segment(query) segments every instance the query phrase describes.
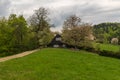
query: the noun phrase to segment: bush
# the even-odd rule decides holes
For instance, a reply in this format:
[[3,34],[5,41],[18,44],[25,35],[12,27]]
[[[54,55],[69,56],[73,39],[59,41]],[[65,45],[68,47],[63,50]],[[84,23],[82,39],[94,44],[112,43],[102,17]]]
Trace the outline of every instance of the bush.
[[83,49],[90,52],[94,52],[96,50],[92,47],[90,47],[86,46],[88,47],[84,46]]
[[100,50],[99,47],[99,45],[96,46],[98,46],[97,49],[91,46],[77,46],[78,49],[83,50],[90,52],[95,53],[101,56],[111,57],[115,58],[119,58],[120,60],[120,51],[116,52],[104,50]]
[[103,50],[104,51],[100,51],[99,55],[104,56],[116,58],[120,58],[120,52],[116,52]]

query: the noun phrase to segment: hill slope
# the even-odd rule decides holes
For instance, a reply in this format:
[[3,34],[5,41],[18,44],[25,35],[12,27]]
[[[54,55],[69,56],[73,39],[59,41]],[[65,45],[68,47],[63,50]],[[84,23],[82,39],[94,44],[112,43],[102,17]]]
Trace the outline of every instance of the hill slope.
[[120,80],[120,60],[118,59],[109,58],[100,56],[83,51],[75,51],[64,49],[58,49],[46,48],[34,53],[27,56],[21,58],[15,59],[1,63],[0,64],[0,80]]

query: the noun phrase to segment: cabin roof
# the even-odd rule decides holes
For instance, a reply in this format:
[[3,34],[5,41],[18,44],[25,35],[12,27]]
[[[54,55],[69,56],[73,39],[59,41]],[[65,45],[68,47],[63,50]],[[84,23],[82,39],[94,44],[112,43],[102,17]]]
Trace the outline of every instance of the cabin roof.
[[62,38],[61,35],[57,34],[56,35],[52,40],[49,45],[50,46],[57,44],[58,45],[63,45],[63,42],[61,41],[56,41],[56,38]]

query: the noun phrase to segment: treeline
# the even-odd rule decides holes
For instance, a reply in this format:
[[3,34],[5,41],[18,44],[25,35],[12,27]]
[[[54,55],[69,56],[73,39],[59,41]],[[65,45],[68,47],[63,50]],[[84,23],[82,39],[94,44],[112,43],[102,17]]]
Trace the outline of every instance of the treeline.
[[100,23],[102,24],[94,25],[93,27],[93,31],[95,38],[96,36],[96,41],[100,43],[111,43],[112,39],[114,38],[118,39],[117,42],[119,45],[120,43],[120,23]]
[[[50,42],[54,36],[54,33],[50,31],[50,28],[53,27],[51,23],[50,25],[50,19],[48,18],[49,12],[47,9],[41,7],[32,14],[27,21],[25,19],[23,15],[10,14],[8,18],[2,17],[4,18],[0,18],[0,56],[5,56],[18,53],[23,51],[35,49],[41,47],[47,47],[47,46]],[[66,19],[63,24],[63,29],[61,34],[63,39],[63,42],[67,44],[76,47],[74,48],[80,47],[85,48],[89,48],[89,49],[93,48],[93,42],[102,43],[111,43],[111,40],[114,38],[119,39],[115,41],[120,42],[120,35],[119,37],[120,31],[120,23],[103,23],[96,25],[92,25],[87,23],[83,23],[81,20],[81,18],[75,15],[72,15],[67,18]],[[113,40],[114,42],[115,40],[115,39]]]
[[50,30],[51,25],[50,24],[48,18],[48,10],[47,10],[44,8],[39,8],[39,9],[35,11],[33,15],[31,16],[30,17],[28,21],[29,21],[29,25],[22,14],[17,16],[16,14],[12,14],[7,18],[4,17],[0,19],[0,56],[5,56],[18,53],[23,51],[35,49],[42,46],[46,46],[49,43],[53,36],[53,34]]

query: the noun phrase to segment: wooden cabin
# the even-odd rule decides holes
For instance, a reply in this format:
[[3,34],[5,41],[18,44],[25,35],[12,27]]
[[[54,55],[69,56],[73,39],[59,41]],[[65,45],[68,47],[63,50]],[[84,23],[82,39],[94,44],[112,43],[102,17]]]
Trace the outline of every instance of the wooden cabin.
[[66,43],[65,45],[62,41],[62,39],[61,35],[58,34],[57,33],[51,42],[51,43],[47,46],[56,48],[61,47],[66,47]]

